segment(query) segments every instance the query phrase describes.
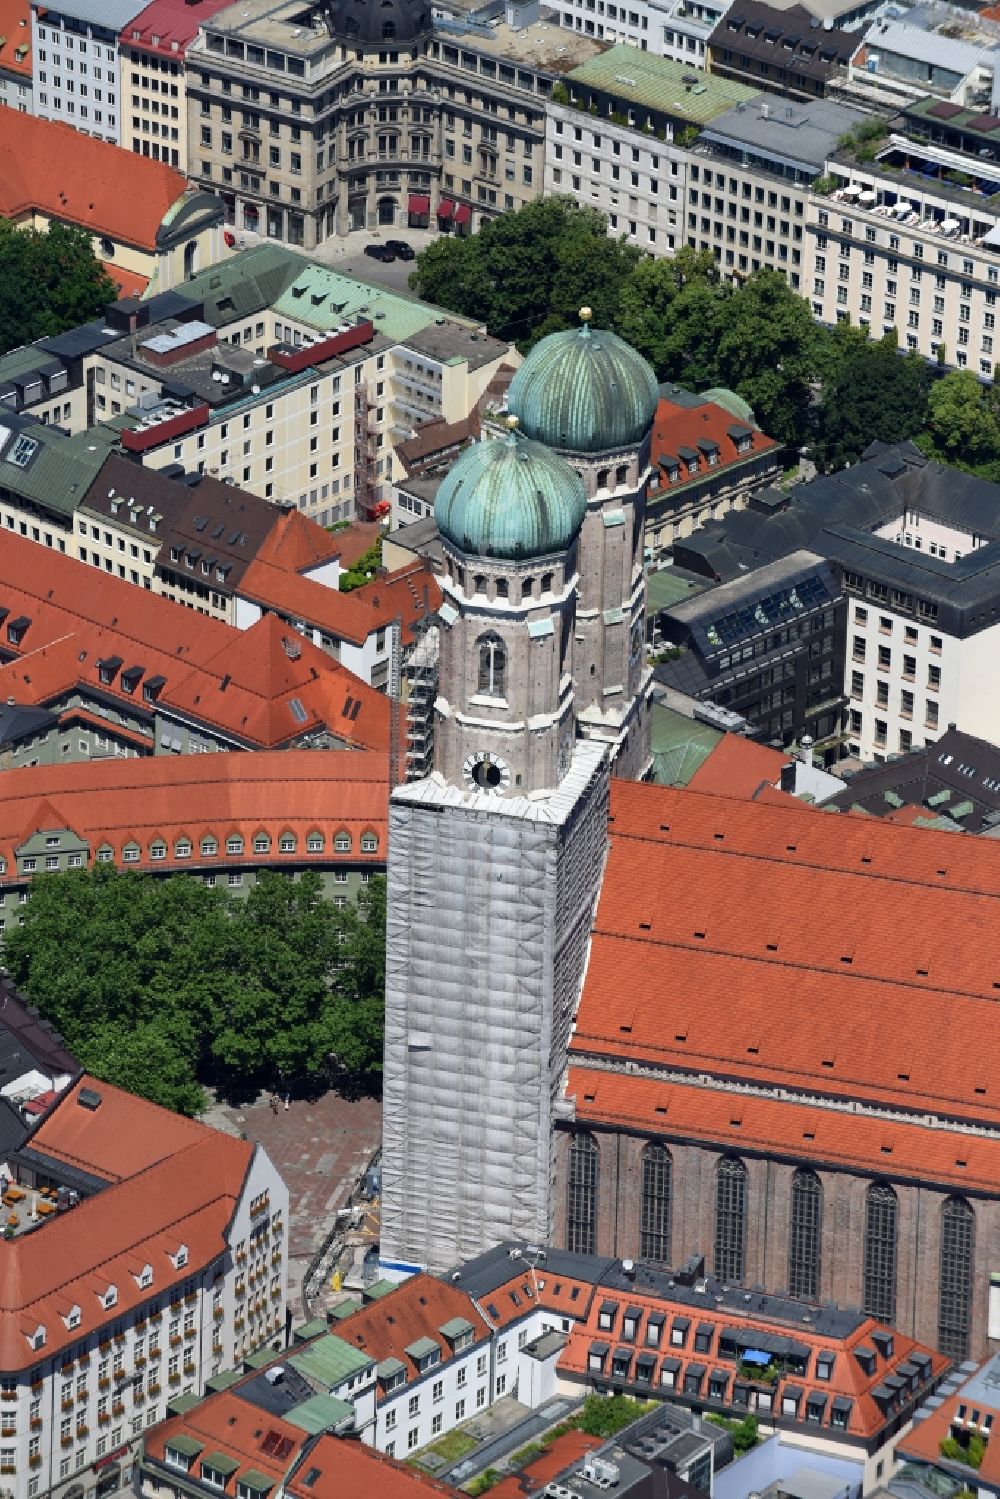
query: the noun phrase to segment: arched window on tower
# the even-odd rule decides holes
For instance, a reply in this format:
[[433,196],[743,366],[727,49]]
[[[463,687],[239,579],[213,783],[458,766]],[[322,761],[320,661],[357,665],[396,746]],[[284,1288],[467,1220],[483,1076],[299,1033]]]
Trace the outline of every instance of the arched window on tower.
[[672,1162],[669,1151],[661,1144],[647,1144],[642,1153],[641,1217],[639,1257],[669,1264],[670,1252]]
[[478,642],[479,661],[478,672],[478,693],[499,698],[505,697],[506,659],[506,652],[504,644],[500,637],[492,634],[481,637]]
[[745,1271],[746,1167],[739,1158],[726,1156],[718,1161],[716,1169],[716,1207],[714,1253],[714,1273],[720,1280],[739,1283],[743,1280]]
[[598,1159],[598,1147],[593,1135],[582,1133],[574,1136],[570,1147],[567,1216],[567,1247],[572,1252],[590,1254],[595,1253],[596,1231],[596,1198]]
[[808,1299],[817,1299],[819,1292],[820,1239],[822,1215],[822,1186],[815,1172],[801,1168],[794,1173],[791,1186],[788,1283],[791,1295]]
[[937,1347],[956,1363],[968,1358],[974,1227],[975,1221],[973,1208],[963,1197],[949,1197],[942,1206],[941,1215],[938,1334]]
[[866,1197],[862,1307],[865,1312],[891,1325],[895,1322],[898,1202],[895,1192],[887,1182],[875,1182],[869,1186]]

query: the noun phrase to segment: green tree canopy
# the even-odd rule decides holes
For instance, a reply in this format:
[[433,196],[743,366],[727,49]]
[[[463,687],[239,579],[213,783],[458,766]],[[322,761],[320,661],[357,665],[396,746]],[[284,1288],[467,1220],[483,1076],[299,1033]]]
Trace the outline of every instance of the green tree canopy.
[[314,1085],[332,1073],[361,1080],[380,1071],[384,990],[384,881],[378,878],[363,890],[358,909],[339,909],[323,897],[320,877],[310,871],[295,881],[275,872],[263,871],[244,900],[209,888],[187,874],[160,879],[98,867],[37,878],[23,923],[8,934],[3,957],[13,980],[63,1035],[84,1066],[102,1078],[187,1113],[200,1107],[204,1081],[238,1094],[266,1086]]
[[993,389],[987,390],[971,370],[949,372],[935,382],[927,398],[927,433],[934,455],[942,461],[972,467],[1000,462],[1000,420],[998,416],[998,399]]
[[819,433],[815,454],[818,464],[829,471],[857,461],[869,443],[876,440],[892,444],[914,437],[923,429],[928,412],[928,392],[933,378],[927,365],[915,352],[900,357],[894,335],[875,341],[863,338],[845,347],[839,364],[824,385],[819,412]]
[[0,354],[42,337],[52,336],[94,318],[119,293],[93,253],[90,235],[80,228],[53,223],[48,231],[16,228],[11,220],[0,217]]
[[477,234],[463,238],[439,238],[419,255],[409,284],[421,298],[482,321],[495,337],[516,341],[524,350],[545,333],[576,325],[580,305],[592,306],[597,326],[612,326],[623,281],[641,258],[641,252],[608,236],[605,216],[566,197],[537,198],[516,212],[505,213],[485,224]]
[[733,389],[750,403],[761,429],[783,443],[798,446],[806,440],[811,429],[814,386],[818,372],[823,333],[813,319],[808,303],[792,291],[780,273],[768,270],[757,272],[732,296],[718,337],[718,383]]

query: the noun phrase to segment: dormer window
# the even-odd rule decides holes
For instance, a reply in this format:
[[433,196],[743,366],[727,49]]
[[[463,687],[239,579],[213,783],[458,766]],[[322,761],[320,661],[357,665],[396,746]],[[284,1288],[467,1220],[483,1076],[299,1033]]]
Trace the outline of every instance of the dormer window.
[[78,1305],[74,1305],[68,1311],[63,1320],[68,1330],[73,1330],[78,1328],[81,1323],[81,1310]]
[[242,837],[234,834],[227,838],[226,851],[228,855],[239,855],[243,853],[244,846]]
[[152,1286],[153,1280],[153,1276],[152,1267],[147,1264],[142,1269],[136,1278],[138,1286],[142,1289],[146,1289]]
[[169,1256],[175,1269],[180,1269],[187,1265],[188,1261],[188,1247],[182,1243],[178,1248],[175,1254]]
[[377,852],[378,844],[377,838],[373,833],[367,832],[361,836],[361,849],[362,853],[372,854]]
[[43,1325],[39,1325],[34,1332],[28,1335],[28,1339],[29,1345],[34,1352],[40,1351],[44,1348],[46,1341],[46,1330]]
[[113,1285],[109,1286],[101,1299],[104,1309],[107,1310],[115,1306],[118,1300],[118,1294],[117,1287]]

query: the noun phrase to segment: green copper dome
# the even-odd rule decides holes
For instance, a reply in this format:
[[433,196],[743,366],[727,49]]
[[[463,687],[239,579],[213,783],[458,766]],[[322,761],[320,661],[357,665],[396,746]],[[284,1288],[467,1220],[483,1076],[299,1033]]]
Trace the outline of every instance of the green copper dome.
[[579,532],[587,506],[582,479],[562,458],[539,444],[521,438],[512,430],[505,440],[485,440],[465,448],[442,482],[436,496],[435,517],[441,535],[464,553],[490,558],[517,560],[564,551]]
[[549,335],[536,345],[514,376],[508,391],[508,408],[517,415],[525,434],[552,447],[580,453],[602,452],[639,445],[650,427],[658,405],[658,385],[652,368],[638,352],[614,334],[589,328],[590,309],[581,309],[582,327]]

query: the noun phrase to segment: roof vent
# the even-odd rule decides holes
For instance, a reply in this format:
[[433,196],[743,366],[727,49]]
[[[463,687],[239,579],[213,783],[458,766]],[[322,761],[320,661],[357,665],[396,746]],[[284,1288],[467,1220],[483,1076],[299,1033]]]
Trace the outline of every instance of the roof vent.
[[102,1095],[95,1090],[88,1088],[82,1088],[78,1095],[77,1101],[80,1106],[90,1111],[94,1112],[100,1107],[102,1100]]

